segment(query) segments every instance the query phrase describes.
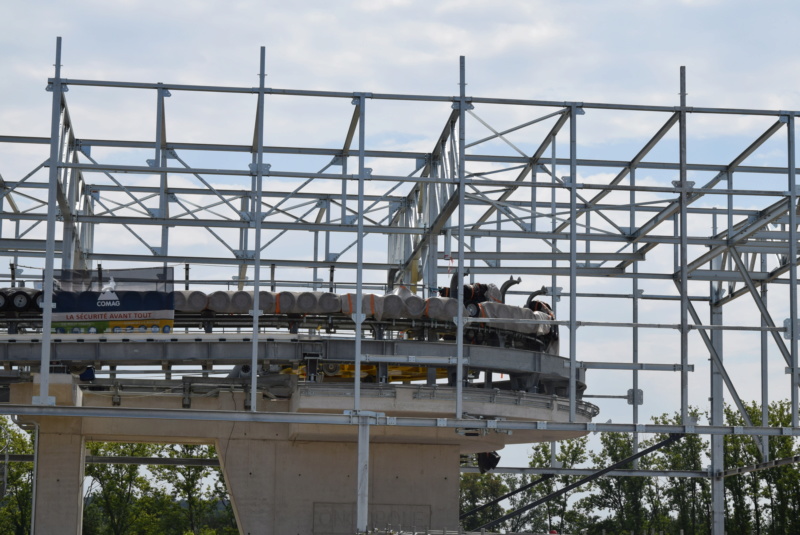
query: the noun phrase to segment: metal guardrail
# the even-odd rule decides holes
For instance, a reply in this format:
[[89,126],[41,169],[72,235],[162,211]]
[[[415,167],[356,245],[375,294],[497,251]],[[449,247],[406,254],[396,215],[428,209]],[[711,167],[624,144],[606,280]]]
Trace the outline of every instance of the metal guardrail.
[[[463,390],[463,402],[490,403],[523,406],[534,408],[552,409],[555,402],[557,411],[569,411],[569,404],[564,399],[540,394],[475,387],[468,387]],[[405,389],[413,389],[412,398],[417,399],[452,401],[456,399],[455,388],[435,385],[399,385],[383,384],[379,385],[361,384],[361,397],[380,398],[396,398],[398,391]],[[297,392],[303,396],[330,396],[353,397],[352,385],[348,383],[341,384],[308,383],[300,386]],[[599,407],[589,403],[578,401],[577,412],[582,415],[591,418],[599,414]]]

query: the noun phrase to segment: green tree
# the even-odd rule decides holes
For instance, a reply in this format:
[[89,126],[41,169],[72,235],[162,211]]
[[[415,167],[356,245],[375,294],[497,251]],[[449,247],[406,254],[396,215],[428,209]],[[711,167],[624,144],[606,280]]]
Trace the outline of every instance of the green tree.
[[[504,527],[510,531],[546,532],[555,529],[561,532],[578,532],[590,523],[585,511],[571,506],[573,497],[585,489],[576,489],[536,507],[506,522]],[[511,510],[520,508],[546,496],[578,480],[582,476],[569,476],[561,475],[546,480],[526,490],[509,500]],[[587,450],[588,437],[560,441],[555,461],[560,462],[564,468],[574,468],[588,461]],[[551,465],[551,443],[538,443],[532,447],[529,466],[537,468],[545,468]],[[506,480],[511,488],[518,488],[531,480],[527,475],[519,478],[513,476],[517,481]]]
[[[165,483],[169,486],[173,499],[179,506],[179,511],[182,517],[182,530],[187,533],[198,534],[205,525],[216,503],[209,498],[206,480],[211,474],[211,468],[204,466],[182,465],[162,466],[154,466],[151,470],[157,481]],[[207,459],[216,458],[216,454],[213,448],[204,445],[173,444],[165,447],[162,454],[171,459]]]
[[214,481],[210,494],[214,506],[208,521],[208,527],[216,533],[220,535],[238,535],[239,531],[226,483],[220,469],[216,468],[212,470]]
[[[161,506],[166,503],[152,486],[149,479],[139,465],[131,464],[89,464],[86,468],[86,475],[91,479],[84,511],[84,525],[87,533],[122,535],[137,533],[148,533],[147,526],[153,524],[152,502],[157,501]],[[154,456],[160,447],[152,444],[126,443],[105,443],[89,442],[87,448],[89,454],[99,456],[136,456],[145,457]]]
[[[800,509],[800,472],[796,464],[792,464],[761,471],[759,474],[763,479],[765,487],[764,491],[770,514],[769,518],[765,524],[767,533],[781,534],[786,533],[798,533],[800,529],[800,520],[796,512]],[[777,436],[769,438],[769,454],[771,460],[792,457],[798,454],[794,438],[787,436]],[[769,425],[775,427],[791,427],[791,406],[787,400],[770,403],[769,412]]]
[[[468,512],[497,498],[508,492],[508,488],[505,484],[501,476],[489,473],[483,474],[461,474],[459,501],[461,514]],[[504,513],[503,507],[497,503],[464,519],[462,523],[463,530],[469,531],[498,518]]]
[[[5,463],[6,485],[5,492],[0,503],[0,533],[5,533],[17,535],[26,535],[30,533],[33,471],[33,463]],[[32,441],[29,434],[21,430],[6,417],[1,417],[0,422],[0,446],[4,450],[0,455],[0,461],[6,452],[10,454],[33,454]]]
[[[725,478],[726,504],[726,517],[725,524],[726,532],[732,535],[748,535],[752,533],[761,533],[763,525],[763,516],[762,498],[764,494],[763,481],[763,476],[757,472],[753,472]],[[761,461],[761,456],[753,441],[753,437],[742,435],[725,435],[724,440],[724,447],[725,467],[732,467],[752,465]],[[745,425],[742,415],[734,408],[726,406],[725,411],[726,424],[732,426],[741,426]],[[755,402],[745,406],[752,421],[759,421],[761,409]]]
[[[632,531],[639,532],[647,527],[647,511],[644,501],[645,489],[647,482],[645,477],[603,477],[593,481],[588,489],[593,492],[581,500],[581,507],[588,511],[606,510],[609,514],[603,521],[603,527],[628,532]],[[590,455],[595,469],[601,469],[633,455],[633,441],[631,435],[623,433],[601,433],[600,440],[602,447],[600,451]],[[621,469],[633,469],[632,462]]]
[[[685,535],[705,534],[710,532],[710,485],[706,478],[689,478],[669,477],[664,488],[664,494],[670,505],[670,509],[676,513],[674,530],[683,530]],[[657,468],[664,470],[689,470],[696,471],[704,469],[704,460],[708,458],[708,441],[702,439],[700,435],[686,435],[680,440],[659,450]],[[680,414],[675,414],[671,417],[665,414],[652,419],[654,423],[668,425],[681,425]],[[653,443],[667,439],[667,435],[659,434],[654,437]],[[695,408],[690,408],[690,417],[699,418],[699,411]]]

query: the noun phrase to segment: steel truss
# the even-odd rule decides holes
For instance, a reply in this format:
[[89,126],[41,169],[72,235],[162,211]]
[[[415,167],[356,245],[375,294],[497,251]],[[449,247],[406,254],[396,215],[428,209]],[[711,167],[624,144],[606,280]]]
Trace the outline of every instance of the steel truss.
[[[679,103],[664,106],[473,97],[466,94],[466,68],[462,57],[459,96],[438,96],[266,88],[264,50],[258,87],[100,81],[62,78],[59,39],[55,75],[47,83],[53,99],[51,136],[0,135],[0,146],[25,146],[27,155],[41,147],[42,157],[0,177],[0,247],[13,264],[43,268],[44,300],[41,368],[49,370],[53,269],[175,264],[188,266],[186,285],[258,287],[348,289],[379,292],[394,284],[405,284],[422,297],[432,296],[452,272],[473,282],[501,282],[510,275],[527,278],[517,299],[544,284],[562,326],[562,352],[568,361],[571,424],[529,423],[535,427],[630,432],[638,446],[640,433],[697,433],[710,435],[714,533],[724,533],[723,476],[738,468],[723,466],[722,435],[753,435],[768,464],[768,436],[798,435],[798,346],[797,283],[798,250],[795,119],[799,111],[688,107],[682,68]],[[96,92],[133,91],[147,93],[155,105],[150,139],[81,138],[79,117],[71,115],[67,97],[89,89]],[[252,123],[240,125],[250,141],[238,144],[194,142],[188,132],[170,129],[169,104],[190,94],[251,97]],[[281,135],[264,117],[286,103],[314,99],[346,117],[337,142],[317,141],[307,146],[268,144]],[[631,417],[627,423],[576,424],[576,377],[585,368],[615,374],[614,392],[601,391],[599,397],[623,397],[630,386]],[[752,422],[736,389],[743,386],[725,365],[724,336],[759,334],[762,421]],[[397,142],[410,148],[390,148],[372,137],[366,112],[386,106],[403,107],[404,113],[438,123],[433,132],[412,133],[424,142]],[[642,423],[642,373],[676,372],[676,408],[683,425],[671,426]],[[691,133],[689,121],[748,121],[749,139],[728,154],[709,154]],[[616,158],[598,156],[595,118],[627,121],[641,139],[632,151],[627,144]],[[690,418],[690,392],[706,382],[694,369],[710,359],[710,423],[702,426]],[[386,419],[356,412],[352,415],[285,415],[290,419],[334,424],[389,425]],[[765,407],[777,395],[791,398],[792,427],[770,428]],[[669,338],[667,362],[640,363],[646,337]],[[63,414],[63,409],[50,407],[46,372],[36,406],[9,408],[17,414]],[[488,425],[462,417],[463,366],[459,365],[454,417],[443,425],[462,428]],[[618,349],[604,359],[594,357],[593,340],[615,332]],[[353,344],[358,378],[364,316],[357,298]],[[746,426],[731,428],[724,423],[723,400],[727,398],[741,410]],[[743,296],[753,312],[726,324],[722,313]],[[464,363],[463,329],[475,320],[458,314],[457,363]],[[616,313],[591,320],[598,299],[615,304]],[[391,425],[437,426],[442,420],[396,419]],[[257,368],[258,313],[253,316],[253,370]],[[787,381],[770,380],[769,372],[786,368]],[[588,144],[578,138],[583,124],[591,125]],[[510,429],[523,424],[499,421],[491,429]],[[360,410],[359,382],[355,382],[354,411]],[[175,418],[197,418],[193,411],[176,411]],[[777,285],[781,294],[768,300],[768,289]],[[702,148],[688,157],[690,139]],[[650,306],[665,311],[653,320]]]

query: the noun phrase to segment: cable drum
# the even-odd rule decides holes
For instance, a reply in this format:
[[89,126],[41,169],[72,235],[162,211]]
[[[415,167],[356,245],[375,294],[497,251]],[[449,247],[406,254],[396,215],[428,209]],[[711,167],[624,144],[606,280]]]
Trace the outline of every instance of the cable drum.
[[18,311],[22,311],[28,309],[32,302],[32,298],[28,291],[19,289],[9,294],[8,299],[11,309]]
[[208,303],[208,296],[203,292],[195,290],[177,290],[173,292],[174,309],[178,311],[187,312],[200,312],[206,308]]
[[295,305],[298,313],[305,314],[314,314],[316,311],[318,300],[316,295],[312,292],[303,292],[298,294]]
[[230,301],[230,307],[229,311],[232,313],[241,314],[246,314],[253,310],[253,296],[252,292],[246,291],[236,291],[231,294]]
[[296,300],[294,293],[286,291],[284,291],[277,294],[276,298],[275,313],[278,314],[283,314],[294,313],[295,306]]
[[267,291],[263,291],[259,291],[259,301],[258,305],[260,310],[265,314],[275,314],[276,297],[274,293]]
[[208,309],[218,313],[226,313],[230,307],[230,299],[231,297],[229,293],[225,291],[215,291],[208,295]]
[[321,314],[329,314],[336,313],[341,311],[341,302],[340,297],[336,294],[328,292],[322,292],[318,298],[318,306]]
[[399,295],[393,294],[389,294],[382,297],[383,310],[382,311],[382,318],[377,318],[379,321],[383,319],[397,319],[404,318],[408,315],[405,302]]
[[409,319],[417,319],[421,318],[425,310],[425,301],[421,298],[415,295],[409,295],[405,300],[405,305]]

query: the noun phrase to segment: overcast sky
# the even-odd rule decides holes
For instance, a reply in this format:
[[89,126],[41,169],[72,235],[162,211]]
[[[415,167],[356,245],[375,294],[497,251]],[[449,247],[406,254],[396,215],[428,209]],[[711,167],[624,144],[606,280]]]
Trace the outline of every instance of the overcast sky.
[[[466,56],[468,94],[475,96],[666,105],[678,104],[679,66],[687,66],[688,105],[769,109],[800,109],[800,56],[797,51],[800,6],[795,0],[753,1],[736,0],[550,1],[315,1],[204,1],[96,0],[0,2],[0,19],[4,21],[0,42],[0,135],[49,135],[50,95],[43,90],[53,71],[56,36],[63,37],[62,74],[68,78],[243,86],[257,86],[260,46],[266,46],[268,86],[280,88],[446,95],[458,94],[459,56]],[[114,123],[91,113],[76,125],[79,136],[108,135],[102,128],[129,128],[131,138],[153,133],[152,114],[140,119],[138,109],[114,110],[120,116]],[[325,142],[340,143],[350,109],[335,118],[340,129],[316,134]],[[284,121],[287,144],[308,133],[303,122]],[[415,118],[436,137],[446,116],[439,113],[430,118]],[[0,152],[0,174],[22,169],[8,152]],[[234,110],[215,110],[208,106],[209,117],[232,121]],[[209,126],[199,124],[180,133],[188,139]],[[394,138],[387,133],[384,142],[412,143],[414,139]],[[595,355],[614,351],[612,346],[591,348]],[[749,141],[733,144],[741,150]],[[751,400],[758,390],[747,390]]]
[[1,35],[0,120],[4,128],[41,128],[25,108],[46,105],[42,81],[51,76],[56,36],[64,37],[63,65],[65,77],[256,86],[260,46],[266,46],[268,85],[273,87],[429,94],[457,94],[458,56],[466,56],[469,95],[563,100],[671,104],[677,103],[679,65],[687,66],[689,105],[797,109],[800,105],[800,60],[795,47],[800,8],[793,0],[755,2],[743,0],[545,1],[412,1],[225,1],[76,0],[70,1],[1,2],[4,29]]

